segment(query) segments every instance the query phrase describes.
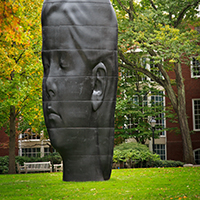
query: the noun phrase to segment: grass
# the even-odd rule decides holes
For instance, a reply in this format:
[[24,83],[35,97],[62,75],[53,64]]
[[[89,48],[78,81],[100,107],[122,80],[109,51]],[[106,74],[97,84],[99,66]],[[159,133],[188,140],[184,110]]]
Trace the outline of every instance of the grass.
[[200,199],[200,167],[190,167],[186,168],[151,168],[129,169],[118,169],[112,171],[112,175],[110,181],[98,182],[62,182],[62,173],[43,173],[27,174],[5,175],[0,175],[0,200],[17,200],[21,199],[25,200],[32,199],[42,200],[75,199],[84,199],[88,200],[93,199],[97,200],[98,199],[118,200],[127,199],[144,200],[163,199]]

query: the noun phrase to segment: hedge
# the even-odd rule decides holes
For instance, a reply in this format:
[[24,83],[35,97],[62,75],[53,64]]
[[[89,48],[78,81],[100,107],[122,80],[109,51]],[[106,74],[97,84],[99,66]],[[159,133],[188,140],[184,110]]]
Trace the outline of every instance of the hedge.
[[146,167],[176,167],[183,166],[184,163],[183,163],[179,161],[175,161],[161,160],[159,155],[158,154],[154,154],[150,151],[146,145],[144,145],[137,143],[132,142],[128,143],[123,143],[119,145],[115,146],[114,150],[113,161],[115,163],[124,163],[124,165],[123,167],[131,168]]

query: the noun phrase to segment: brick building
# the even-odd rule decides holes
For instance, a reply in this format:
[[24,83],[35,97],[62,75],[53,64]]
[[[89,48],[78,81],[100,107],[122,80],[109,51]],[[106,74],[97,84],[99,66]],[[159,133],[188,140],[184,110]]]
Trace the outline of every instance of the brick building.
[[[193,132],[191,136],[195,160],[197,164],[200,164],[200,63],[196,60],[194,58],[192,63],[191,64],[191,68],[186,65],[182,65],[182,71],[185,85],[186,105],[186,109],[190,131],[192,131]],[[176,134],[173,132],[167,132],[167,159],[170,160],[178,160],[183,161],[183,152],[182,139],[180,134]],[[170,120],[166,120],[166,126],[169,127],[175,127],[179,125],[177,124],[173,124],[168,121]],[[175,76],[172,71],[169,74],[171,78],[175,78]],[[166,100],[166,106],[169,102],[169,100],[167,97]]]
[[[2,128],[0,130],[0,156],[10,155],[9,154],[9,137],[5,132],[5,130],[6,129]],[[18,139],[16,138],[15,153],[15,155],[18,155]]]

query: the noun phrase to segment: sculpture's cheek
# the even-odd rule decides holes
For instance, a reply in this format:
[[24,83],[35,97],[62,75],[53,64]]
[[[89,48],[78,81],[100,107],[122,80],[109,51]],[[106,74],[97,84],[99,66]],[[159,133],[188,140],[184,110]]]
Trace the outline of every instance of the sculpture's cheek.
[[50,102],[43,102],[43,107],[45,116],[45,120],[47,128],[68,128],[73,127],[71,128],[84,127],[90,127],[91,125],[91,110],[92,108],[91,101],[84,101],[86,102],[80,101],[62,101],[64,102],[58,101],[52,101]]

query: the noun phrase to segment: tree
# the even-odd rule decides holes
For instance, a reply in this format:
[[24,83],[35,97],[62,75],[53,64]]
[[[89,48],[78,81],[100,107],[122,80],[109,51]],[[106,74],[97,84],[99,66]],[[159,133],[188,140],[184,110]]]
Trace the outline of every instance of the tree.
[[33,1],[29,0],[18,0],[14,1],[8,0],[2,0],[0,7],[0,25],[1,23],[0,32],[0,62],[1,66],[0,71],[0,126],[6,128],[9,135],[9,173],[15,173],[15,142],[17,125],[25,121],[34,127],[41,127],[40,125],[43,120],[41,87],[42,83],[42,67],[40,55],[41,49],[41,39],[40,16],[42,5],[42,0],[37,0]]
[[[120,76],[118,84],[118,95],[116,107],[115,118],[115,144],[121,143],[125,139],[130,138],[134,138],[138,143],[145,144],[146,141],[151,139],[152,135],[152,131],[149,122],[153,116],[158,122],[162,122],[164,118],[164,112],[165,114],[164,108],[163,101],[155,102],[155,95],[159,96],[162,101],[164,95],[162,91],[158,88],[158,84],[156,84],[146,77],[145,77],[139,72],[137,72],[123,68],[120,71]],[[160,133],[164,131],[164,126],[163,128],[162,123],[158,123],[156,127],[155,138],[159,137]],[[143,58],[143,62],[147,59]]]
[[[191,27],[200,25],[199,24],[196,7],[200,4],[200,0],[183,0],[179,1],[167,0],[141,0],[139,3],[132,0],[115,0],[114,5],[118,17],[119,29],[119,58],[120,60],[119,65],[128,69],[131,69],[143,73],[156,82],[164,88],[171,102],[173,108],[178,117],[178,121],[183,142],[184,161],[188,163],[194,163],[194,159],[192,149],[192,145],[186,112],[185,92],[184,85],[184,80],[181,69],[181,64],[185,63],[189,66],[192,58],[195,57],[199,59],[198,55],[200,50],[198,43],[199,43],[199,34]],[[136,53],[138,49],[148,56],[154,61],[155,65],[151,70],[147,69],[138,62],[138,57],[142,56]],[[173,71],[176,77],[174,80],[170,79],[168,72]]]

